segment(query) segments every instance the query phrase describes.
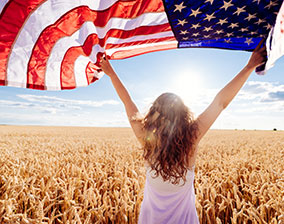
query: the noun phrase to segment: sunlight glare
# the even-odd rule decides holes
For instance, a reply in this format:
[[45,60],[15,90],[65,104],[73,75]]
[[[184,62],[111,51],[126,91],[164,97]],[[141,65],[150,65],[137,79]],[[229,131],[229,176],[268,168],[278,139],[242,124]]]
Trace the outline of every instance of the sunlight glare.
[[182,71],[184,72],[180,72],[174,77],[173,84],[173,91],[182,98],[185,103],[187,104],[196,102],[198,100],[198,96],[202,90],[203,88],[203,81],[199,73],[195,71]]

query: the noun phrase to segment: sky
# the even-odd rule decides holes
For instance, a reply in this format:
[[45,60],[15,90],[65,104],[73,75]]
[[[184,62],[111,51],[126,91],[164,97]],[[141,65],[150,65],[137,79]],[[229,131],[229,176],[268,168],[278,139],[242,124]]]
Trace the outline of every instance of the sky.
[[[213,49],[205,49],[187,48],[150,53],[123,60],[110,61],[115,70],[125,85],[141,113],[145,114],[157,96],[165,92],[172,92],[181,96],[185,103],[194,113],[196,117],[208,106],[220,89],[224,87],[246,64],[251,53],[240,51]],[[129,127],[123,104],[119,99],[109,79],[106,75],[99,80],[87,87],[83,87],[72,90],[56,91],[44,91],[0,86],[0,124],[17,125],[69,126],[120,127]],[[211,128],[218,129],[244,129],[271,130],[275,128],[284,131],[284,56],[276,62],[274,67],[268,71],[266,75],[262,76],[252,73],[247,82],[233,101],[222,113]]]

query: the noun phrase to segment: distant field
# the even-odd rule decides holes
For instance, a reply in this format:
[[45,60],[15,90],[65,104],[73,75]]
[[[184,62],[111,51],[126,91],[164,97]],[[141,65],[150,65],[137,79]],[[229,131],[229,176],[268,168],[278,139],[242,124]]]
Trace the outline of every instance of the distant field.
[[[0,223],[121,223],[137,223],[143,192],[145,177],[144,164],[138,142],[129,128],[93,128],[0,126]],[[211,130],[200,143],[199,154],[195,171],[196,202],[200,223],[267,223],[284,224],[284,131],[223,131]]]

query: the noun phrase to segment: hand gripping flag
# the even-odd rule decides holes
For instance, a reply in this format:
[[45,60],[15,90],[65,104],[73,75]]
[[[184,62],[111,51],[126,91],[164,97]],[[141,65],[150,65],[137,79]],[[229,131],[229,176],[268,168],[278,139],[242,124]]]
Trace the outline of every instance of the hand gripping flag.
[[178,48],[197,47],[252,51],[263,37],[267,39],[268,57],[267,69],[272,66],[276,59],[284,54],[283,7],[283,0],[151,0],[14,0],[0,0],[0,85],[46,90],[55,90],[70,89],[82,86],[86,86],[100,78],[101,74],[97,63],[104,52],[112,59],[121,59],[150,52]]

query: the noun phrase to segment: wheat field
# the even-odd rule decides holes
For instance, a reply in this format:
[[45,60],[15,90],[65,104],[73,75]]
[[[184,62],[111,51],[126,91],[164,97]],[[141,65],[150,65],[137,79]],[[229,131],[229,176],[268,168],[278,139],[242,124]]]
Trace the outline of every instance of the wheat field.
[[[137,141],[129,128],[38,127],[16,126],[0,126],[0,223],[122,223],[137,223],[140,207],[143,197],[143,191],[145,179],[145,172],[142,152]],[[267,223],[284,224],[284,131],[255,131],[233,130],[227,131],[211,130],[200,143],[198,157],[195,170],[196,205],[200,223]]]

